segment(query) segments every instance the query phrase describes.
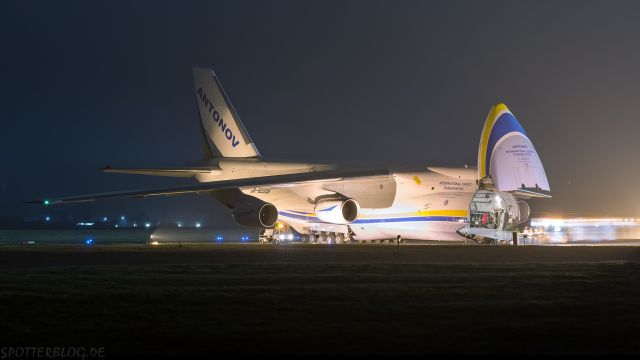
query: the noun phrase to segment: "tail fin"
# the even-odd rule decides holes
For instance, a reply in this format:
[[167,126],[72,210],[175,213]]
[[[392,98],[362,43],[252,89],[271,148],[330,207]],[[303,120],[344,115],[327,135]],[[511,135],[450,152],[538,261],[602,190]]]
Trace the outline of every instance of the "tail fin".
[[550,189],[546,175],[540,158],[528,136],[523,128],[515,117],[504,104],[500,103],[492,107],[484,125],[479,146],[478,159],[478,178],[482,179],[487,177],[491,178],[498,191],[519,191],[532,196],[547,196]]
[[236,158],[260,157],[259,153],[245,129],[213,70],[202,68],[194,68],[193,73],[198,106],[203,134],[209,151],[205,152],[210,156],[216,156]]

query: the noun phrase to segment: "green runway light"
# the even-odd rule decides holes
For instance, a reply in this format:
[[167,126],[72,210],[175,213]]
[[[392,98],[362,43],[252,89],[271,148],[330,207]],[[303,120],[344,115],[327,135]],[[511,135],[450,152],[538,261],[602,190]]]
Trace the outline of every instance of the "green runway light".
[[44,200],[43,204],[44,202],[44,205],[49,205],[50,204],[49,200]]

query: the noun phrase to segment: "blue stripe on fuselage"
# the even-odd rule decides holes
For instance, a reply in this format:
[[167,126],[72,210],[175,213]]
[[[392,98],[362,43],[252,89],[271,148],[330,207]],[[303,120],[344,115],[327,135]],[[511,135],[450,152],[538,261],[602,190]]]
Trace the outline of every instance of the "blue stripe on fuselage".
[[[353,222],[353,224],[362,224],[383,223],[406,222],[425,222],[430,221],[453,222],[461,222],[462,219],[465,223],[467,219],[466,217],[438,216],[416,216],[412,217],[383,218],[371,219],[359,219]],[[279,211],[279,214],[285,217],[308,221],[323,222],[316,217],[297,214],[283,211]]]
[[458,222],[461,220],[467,221],[465,217],[459,217],[437,216],[417,216],[415,217],[389,218],[371,219],[360,219],[353,222],[355,224],[383,223],[400,222],[418,222],[435,221],[454,222]]

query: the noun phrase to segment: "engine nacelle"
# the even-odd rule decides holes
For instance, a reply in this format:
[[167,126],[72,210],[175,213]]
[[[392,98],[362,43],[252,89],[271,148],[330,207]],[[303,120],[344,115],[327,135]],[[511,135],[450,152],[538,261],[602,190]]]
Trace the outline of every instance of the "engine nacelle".
[[278,210],[273,204],[267,203],[244,203],[235,207],[233,211],[233,216],[236,222],[242,226],[253,227],[269,228],[274,226],[278,218]]
[[349,224],[356,220],[359,214],[360,208],[359,204],[353,199],[339,199],[337,200],[322,200],[317,203],[315,207],[315,213],[318,218],[319,219],[324,222],[336,224]]

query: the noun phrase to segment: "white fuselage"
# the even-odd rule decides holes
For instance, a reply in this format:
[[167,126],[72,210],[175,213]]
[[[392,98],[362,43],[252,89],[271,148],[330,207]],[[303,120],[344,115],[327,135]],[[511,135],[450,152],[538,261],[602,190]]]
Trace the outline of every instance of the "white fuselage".
[[[465,240],[456,231],[465,226],[468,220],[469,203],[477,189],[475,168],[443,168],[421,166],[399,168],[392,171],[388,177],[364,180],[333,186],[326,182],[301,186],[282,186],[240,188],[243,193],[273,204],[278,208],[278,221],[288,224],[301,234],[307,234],[311,231],[340,232],[347,233],[347,226],[351,228],[355,240],[373,240],[394,238],[399,235],[404,239],[425,240]],[[337,193],[356,200],[360,205],[360,211],[356,220],[347,225],[341,225],[324,222],[318,219],[312,199],[334,195]],[[310,171],[317,167],[311,165],[306,168]]]

